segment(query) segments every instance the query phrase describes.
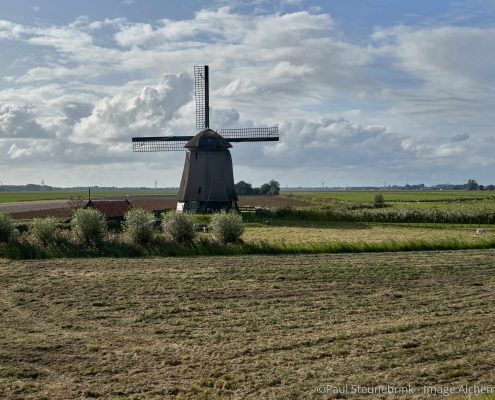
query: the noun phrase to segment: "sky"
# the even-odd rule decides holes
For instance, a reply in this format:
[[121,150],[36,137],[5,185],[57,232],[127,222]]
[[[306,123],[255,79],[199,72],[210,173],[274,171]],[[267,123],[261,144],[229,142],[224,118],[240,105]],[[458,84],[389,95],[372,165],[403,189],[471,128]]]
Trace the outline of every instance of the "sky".
[[274,178],[283,186],[360,186],[367,185],[461,183],[472,177],[482,184],[495,183],[495,140],[495,0],[417,0],[413,1],[393,0],[253,0],[168,1],[160,0],[20,0],[0,3],[0,184],[41,183],[54,186],[143,186],[178,187],[185,158],[185,152],[132,153],[132,136],[195,135],[193,65],[210,65],[210,128],[279,126],[280,142],[233,143],[234,178],[258,185]]

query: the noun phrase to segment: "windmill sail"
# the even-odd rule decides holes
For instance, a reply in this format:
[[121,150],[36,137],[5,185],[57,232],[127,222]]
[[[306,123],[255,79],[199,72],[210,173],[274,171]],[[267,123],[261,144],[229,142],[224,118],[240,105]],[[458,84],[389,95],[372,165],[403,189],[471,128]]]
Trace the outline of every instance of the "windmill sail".
[[135,152],[149,152],[172,151],[179,151],[184,150],[184,146],[187,142],[193,138],[193,136],[168,136],[164,137],[162,136],[160,137],[136,137],[132,138],[133,150]]
[[242,128],[224,129],[220,129],[218,132],[224,139],[230,142],[246,142],[269,141],[279,141],[278,127],[262,127],[260,128]]
[[194,87],[196,107],[196,129],[201,130],[209,128],[209,71],[208,66],[194,66]]

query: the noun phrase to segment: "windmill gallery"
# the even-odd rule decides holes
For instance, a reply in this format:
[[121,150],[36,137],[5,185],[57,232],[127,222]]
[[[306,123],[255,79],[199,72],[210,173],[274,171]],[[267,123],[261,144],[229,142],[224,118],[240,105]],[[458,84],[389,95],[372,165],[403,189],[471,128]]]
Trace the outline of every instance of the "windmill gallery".
[[244,128],[219,129],[217,132],[209,128],[209,66],[194,66],[194,88],[196,107],[196,129],[198,133],[193,136],[176,136],[136,137],[132,138],[134,152],[186,151],[186,157],[178,194],[177,210],[203,212],[222,210],[237,209],[237,196],[235,188],[231,153],[228,149],[232,147],[232,142],[246,142],[279,141],[278,127]]

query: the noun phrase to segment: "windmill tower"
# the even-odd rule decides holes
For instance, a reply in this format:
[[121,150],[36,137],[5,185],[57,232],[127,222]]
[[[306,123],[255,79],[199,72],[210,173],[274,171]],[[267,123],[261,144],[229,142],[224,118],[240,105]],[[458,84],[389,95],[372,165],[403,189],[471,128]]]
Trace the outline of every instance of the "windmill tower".
[[198,133],[194,136],[132,137],[133,151],[138,152],[149,152],[186,150],[186,157],[178,195],[177,211],[209,212],[224,209],[237,209],[237,195],[235,189],[231,154],[229,150],[232,146],[231,142],[246,142],[279,141],[278,127],[221,129],[216,132],[209,128],[209,71],[208,66],[194,66],[194,83],[196,107],[196,129]]

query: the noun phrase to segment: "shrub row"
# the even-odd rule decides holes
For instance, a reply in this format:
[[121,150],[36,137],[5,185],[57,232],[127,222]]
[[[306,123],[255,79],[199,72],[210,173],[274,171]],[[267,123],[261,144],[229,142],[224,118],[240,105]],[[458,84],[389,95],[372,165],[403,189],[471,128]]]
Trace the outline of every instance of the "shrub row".
[[470,210],[456,211],[436,209],[415,210],[411,209],[373,208],[349,209],[337,206],[330,208],[297,208],[287,207],[265,210],[264,215],[269,217],[278,218],[288,218],[314,220],[324,220],[358,222],[374,222],[397,223],[441,223],[464,224],[491,224],[495,223],[495,211],[485,210]]
[[[70,230],[58,228],[57,219],[50,217],[42,219],[38,218],[32,220],[26,233],[20,236],[19,232],[14,236],[14,225],[8,214],[0,213],[0,243],[5,243],[0,254],[12,258],[36,258],[84,256],[128,256],[172,254],[183,252],[185,248],[197,245],[194,241],[196,237],[195,218],[189,213],[172,213],[164,215],[163,225],[166,235],[161,234],[154,229],[157,223],[152,214],[142,209],[133,209],[126,214],[122,234],[108,233],[104,216],[95,209],[79,209],[74,212]],[[199,241],[200,245],[206,245],[211,246],[215,244],[224,245],[230,243],[239,243],[243,230],[241,215],[234,213],[221,212],[210,217],[214,240],[204,238]]]

